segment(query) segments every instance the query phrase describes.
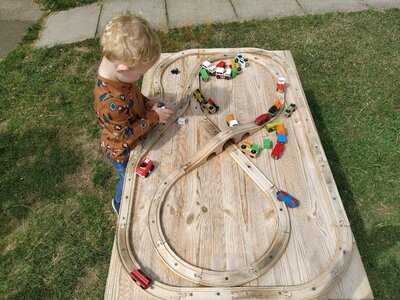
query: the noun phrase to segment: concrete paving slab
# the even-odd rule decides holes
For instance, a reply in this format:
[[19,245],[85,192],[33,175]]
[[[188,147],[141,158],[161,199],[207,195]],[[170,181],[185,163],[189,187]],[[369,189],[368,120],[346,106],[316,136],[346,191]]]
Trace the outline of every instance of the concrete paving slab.
[[365,3],[370,6],[374,8],[383,9],[396,8],[400,8],[400,0],[364,0]]
[[303,15],[304,13],[303,9],[301,8],[295,0],[278,0],[280,1],[272,0],[231,0],[234,6],[240,20],[262,19],[267,18],[287,16],[296,15]]
[[337,11],[341,12],[354,11],[359,11],[363,10],[368,9],[368,6],[360,0],[302,0],[298,0],[299,4],[305,9],[306,13],[315,14]]
[[144,18],[153,26],[158,29],[165,30],[167,29],[167,20],[164,0],[105,0],[103,6],[100,18],[98,30],[98,34],[102,33],[103,28],[107,22],[115,16],[121,15],[126,12],[130,12],[136,15],[142,16]]
[[39,5],[31,0],[0,0],[0,20],[26,21],[35,22],[41,17],[42,13],[39,7]]
[[219,22],[228,22],[237,21],[238,19],[229,0],[167,0],[167,8],[169,23],[169,27],[171,28],[187,26],[201,24]]
[[43,47],[52,46],[58,44],[64,44],[81,41],[95,37],[100,11],[101,5],[95,3],[93,4],[55,13],[49,16],[46,21],[43,29],[36,44],[37,47]]
[[9,51],[13,50],[22,39],[24,35],[26,30],[33,22],[21,21],[4,21],[0,20],[0,58],[5,57]]

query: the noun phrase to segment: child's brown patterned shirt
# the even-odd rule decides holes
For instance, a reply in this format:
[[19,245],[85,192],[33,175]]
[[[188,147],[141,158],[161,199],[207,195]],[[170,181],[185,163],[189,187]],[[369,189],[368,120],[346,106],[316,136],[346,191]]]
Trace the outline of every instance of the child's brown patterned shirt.
[[119,81],[113,81],[97,76],[94,92],[94,106],[100,126],[102,127],[101,138],[101,147],[108,157],[120,163],[124,162],[128,159],[130,150],[136,146],[140,137],[146,134],[154,125],[158,123],[158,114],[151,108],[147,98],[141,94],[135,84],[124,83]]

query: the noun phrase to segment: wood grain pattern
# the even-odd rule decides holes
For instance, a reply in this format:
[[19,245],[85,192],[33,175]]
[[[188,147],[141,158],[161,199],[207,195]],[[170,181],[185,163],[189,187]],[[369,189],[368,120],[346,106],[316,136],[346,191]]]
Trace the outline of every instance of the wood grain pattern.
[[[245,285],[255,287],[280,286],[267,293],[261,289],[245,290],[207,289],[210,299],[254,298],[265,299],[267,294],[274,298],[294,296],[297,291],[284,287],[306,285],[328,269],[336,258],[338,244],[336,218],[345,226],[349,225],[313,122],[290,52],[278,51],[272,53],[282,58],[290,85],[286,96],[299,107],[291,119],[284,119],[289,141],[284,156],[278,162],[272,159],[267,151],[263,151],[258,159],[252,161],[256,167],[282,189],[289,191],[301,200],[300,207],[289,212],[291,225],[290,239],[285,251],[273,267],[267,273]],[[269,199],[233,159],[229,151],[225,151],[183,177],[169,192],[162,210],[161,222],[169,244],[178,255],[191,264],[210,270],[223,271],[239,269],[253,263],[271,245],[276,229],[278,217],[273,208],[273,199]],[[147,214],[151,200],[161,182],[181,164],[193,157],[216,134],[201,114],[189,108],[185,115],[190,121],[184,126],[172,125],[167,132],[151,149],[149,156],[158,163],[156,171],[147,179],[139,179],[134,189],[130,189],[131,173],[127,178],[124,189],[124,201],[135,200],[123,209],[118,225],[123,228],[126,221],[124,215],[125,211],[132,211],[130,231],[125,238],[132,246],[131,253],[140,262],[141,268],[155,280],[171,286],[186,287],[185,289],[168,289],[165,299],[204,299],[204,293],[197,296],[197,290],[190,291],[196,284],[177,275],[168,268],[153,248],[147,225]],[[249,53],[251,64],[249,69],[232,81],[214,79],[200,86],[206,96],[212,96],[221,107],[221,112],[209,118],[222,129],[226,127],[224,117],[227,112],[233,112],[240,122],[247,123],[273,103],[275,78],[279,71],[272,61],[260,55]],[[173,107],[189,84],[192,90],[198,86],[198,79],[189,83],[191,70],[209,55],[206,50],[199,50],[196,54],[184,56],[166,69],[162,80],[166,102]],[[328,297],[341,298],[372,298],[372,293],[356,247],[354,248],[349,269],[340,281],[332,285]],[[134,285],[119,260],[114,246],[105,295],[106,299],[155,299]],[[146,74],[143,86],[144,94],[153,94],[158,85],[153,72],[158,68],[154,68]],[[250,137],[251,141],[262,144],[262,137],[269,135],[263,130]],[[176,67],[182,71],[179,75],[172,75],[169,70]],[[156,284],[154,290],[165,289],[165,285]],[[335,266],[333,273],[341,267]],[[220,49],[221,54],[228,49]],[[164,55],[161,60],[171,55]]]

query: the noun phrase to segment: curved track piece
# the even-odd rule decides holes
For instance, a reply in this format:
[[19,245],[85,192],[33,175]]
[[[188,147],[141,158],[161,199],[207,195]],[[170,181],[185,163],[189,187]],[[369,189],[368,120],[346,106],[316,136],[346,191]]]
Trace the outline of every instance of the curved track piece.
[[[231,286],[240,285],[255,279],[265,273],[281,255],[286,247],[289,238],[290,228],[290,222],[287,210],[280,202],[271,200],[275,206],[275,210],[278,215],[277,233],[270,248],[257,261],[246,267],[238,270],[221,272],[204,269],[190,264],[177,256],[168,243],[163,232],[161,224],[161,212],[163,203],[170,189],[180,178],[207,161],[207,158],[214,153],[220,153],[226,141],[233,139],[240,139],[244,134],[253,132],[261,128],[252,122],[224,130],[211,139],[190,161],[181,166],[165,180],[162,183],[155,195],[150,207],[149,214],[149,227],[151,236],[156,250],[166,264],[174,271],[181,276],[199,284],[213,286]],[[236,154],[236,158],[240,164],[244,162],[243,168],[248,172],[252,172],[253,178],[263,185],[265,191],[264,175],[260,172],[256,173],[256,169],[250,161],[239,151],[240,155]]]
[[[332,219],[337,221],[332,225],[335,229],[337,240],[337,246],[334,258],[329,264],[328,268],[314,279],[304,284],[288,286],[279,286],[257,287],[248,286],[240,287],[175,287],[156,281],[145,291],[160,299],[229,299],[252,298],[264,299],[269,298],[278,298],[307,299],[319,297],[328,291],[331,286],[350,264],[353,245],[353,236],[342,205],[340,201],[331,201],[330,205],[332,209],[331,214]],[[120,258],[125,270],[129,273],[132,269],[140,267],[129,242],[130,226],[133,210],[135,188],[132,188],[122,203],[117,230],[117,247]],[[132,151],[126,178],[126,184],[135,185],[137,177],[132,171],[139,160],[144,157],[165,131],[176,119],[172,119],[166,126],[159,126],[158,130],[146,140],[142,146],[136,148]],[[167,67],[184,56],[195,55],[216,55],[213,59],[224,58],[235,55],[236,51],[229,53],[225,51],[224,55],[219,54],[219,49],[213,50],[189,50],[178,53],[166,59],[159,64],[155,74],[160,74],[159,81],[154,83],[159,86],[159,92],[163,94],[161,79]],[[279,56],[266,50],[250,48],[243,48],[239,51],[245,55],[254,55],[266,57],[276,62],[285,70],[289,67]],[[186,88],[180,101],[180,106],[177,111],[177,117],[183,114],[188,107],[189,102],[190,82],[197,74],[198,70],[197,66],[186,83]],[[324,168],[321,172],[327,185],[333,200],[340,199],[332,174],[328,168]],[[184,166],[173,175],[177,177],[183,176],[182,172],[189,172],[194,166],[202,164],[203,158],[198,157]],[[327,161],[324,153],[316,146],[313,153],[322,161]],[[213,146],[209,145],[202,150],[204,154],[211,150],[215,151],[214,146],[220,144],[216,142]],[[227,132],[223,132],[220,137],[230,136]],[[315,136],[316,144],[320,144],[319,137]],[[161,194],[167,190],[161,189]],[[238,161],[243,162],[239,156]]]

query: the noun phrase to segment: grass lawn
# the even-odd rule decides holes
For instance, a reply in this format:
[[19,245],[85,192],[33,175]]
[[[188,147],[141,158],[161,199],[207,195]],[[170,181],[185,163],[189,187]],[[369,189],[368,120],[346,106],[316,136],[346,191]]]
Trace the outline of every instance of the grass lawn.
[[[92,108],[92,90],[96,64],[100,58],[98,41],[90,41],[74,45],[34,50],[27,43],[9,54],[0,64],[0,88],[2,92],[0,118],[0,269],[0,299],[99,299],[103,295],[115,227],[110,201],[116,180],[98,152],[99,134]],[[367,11],[357,13],[285,18],[284,19],[197,27],[180,29],[161,34],[164,51],[176,51],[188,48],[205,47],[256,47],[268,49],[288,49],[292,51],[317,126],[366,268],[376,299],[396,299],[400,294],[400,285],[396,283],[400,275],[400,173],[399,169],[400,153],[400,72],[400,10],[390,10],[385,12]]]
[[99,0],[34,0],[38,3],[44,8],[53,11],[64,10],[79,6],[81,6],[96,2],[99,2]]

